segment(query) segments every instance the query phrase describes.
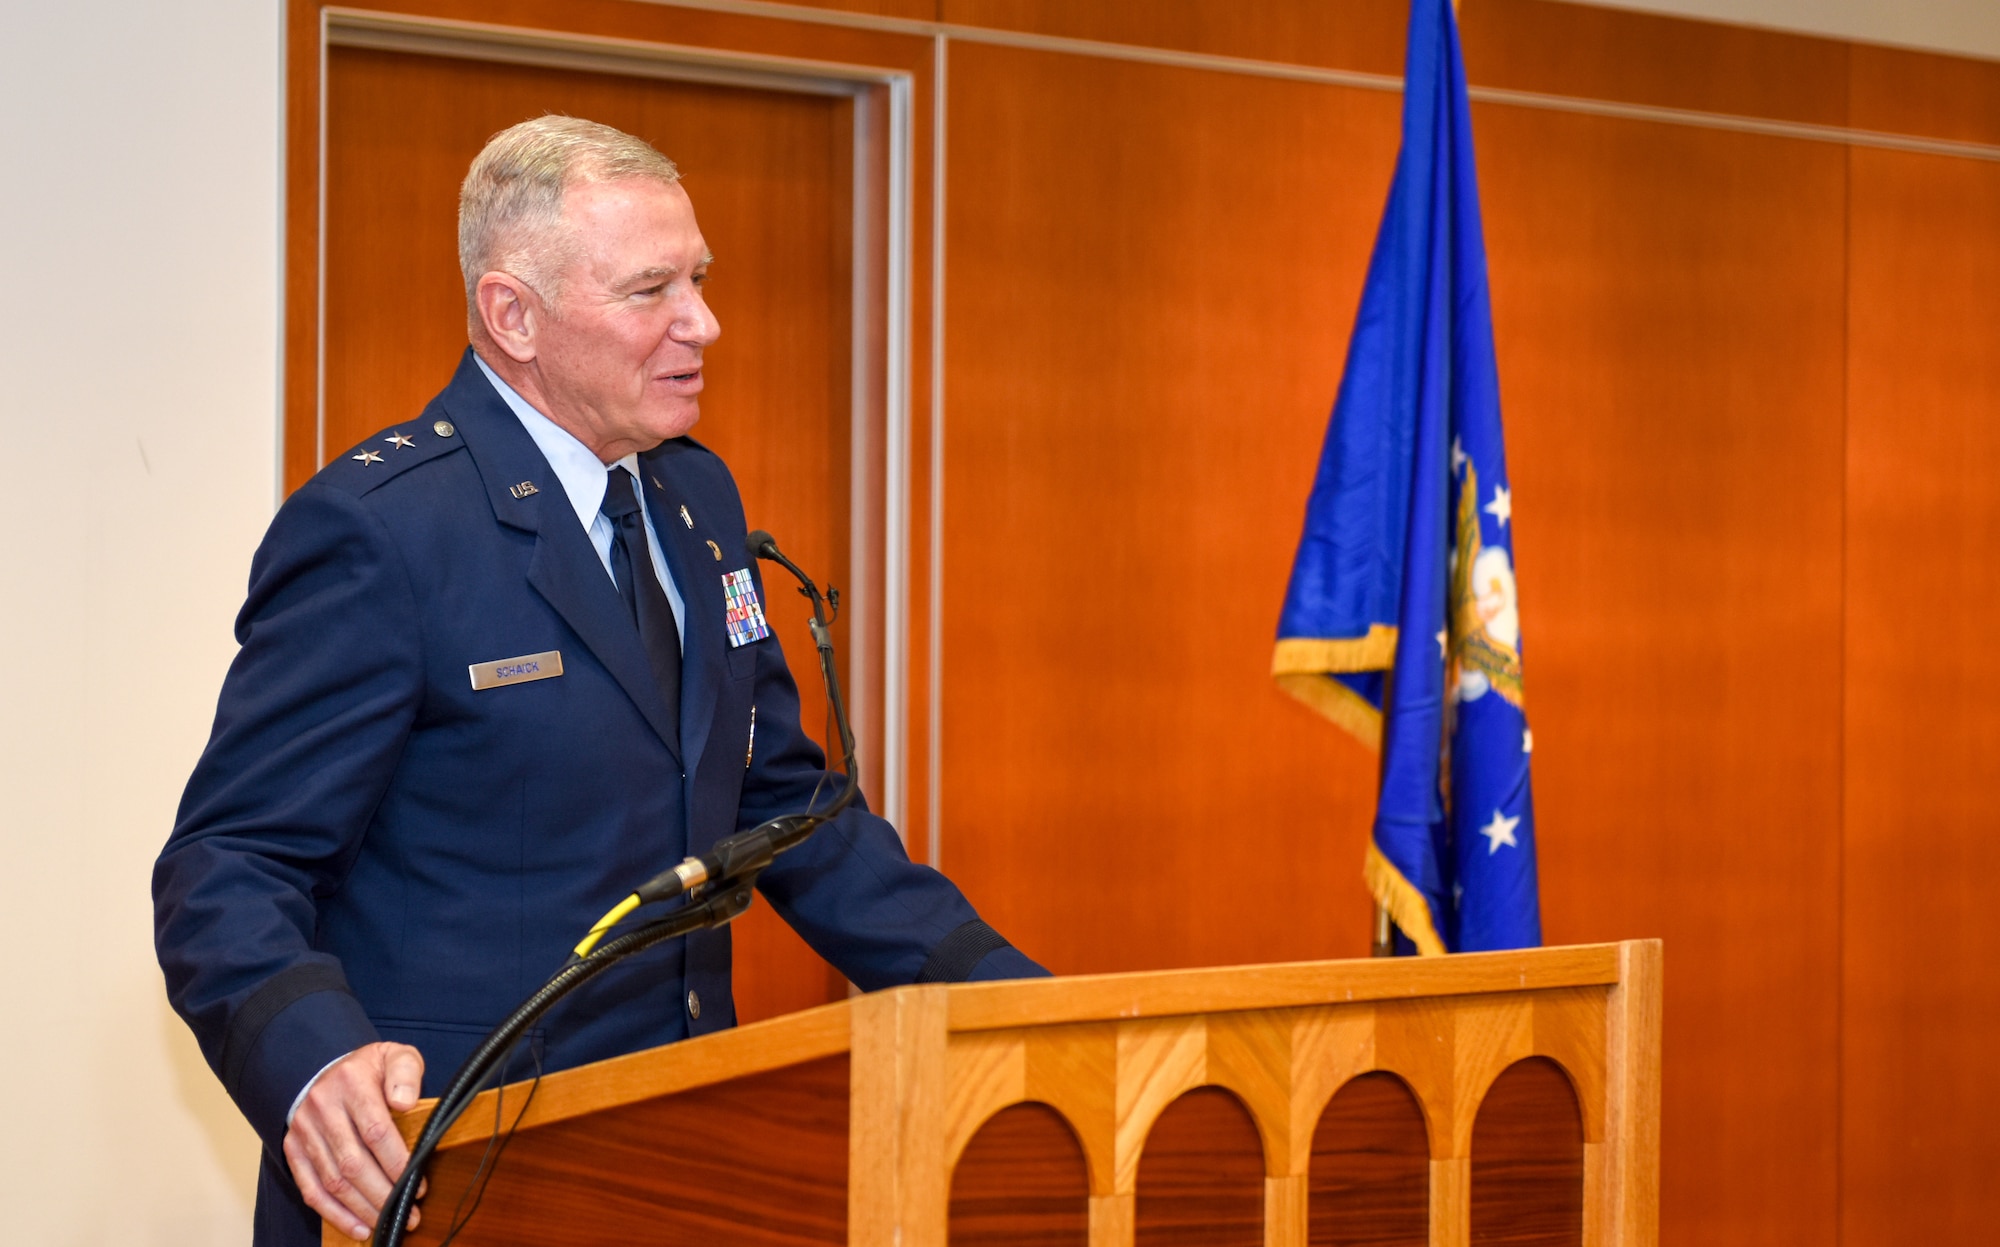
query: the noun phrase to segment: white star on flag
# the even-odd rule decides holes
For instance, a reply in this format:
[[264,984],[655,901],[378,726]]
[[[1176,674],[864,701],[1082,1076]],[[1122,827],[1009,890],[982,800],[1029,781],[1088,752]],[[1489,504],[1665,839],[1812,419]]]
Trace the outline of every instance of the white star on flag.
[[1519,816],[1509,818],[1504,816],[1501,811],[1495,810],[1492,822],[1479,831],[1489,839],[1489,855],[1495,854],[1502,844],[1512,847],[1519,847],[1513,831],[1521,820]]
[[1436,638],[1440,651],[1440,657],[1443,658],[1447,655],[1447,644],[1448,632],[1445,630],[1441,630],[1436,634]]
[[1461,440],[1455,436],[1452,448],[1452,466],[1454,475],[1460,473],[1469,458],[1463,450]]
[[1502,528],[1506,527],[1511,517],[1511,493],[1505,486],[1498,486],[1495,491],[1495,495],[1492,502],[1482,509],[1495,517],[1498,523]]

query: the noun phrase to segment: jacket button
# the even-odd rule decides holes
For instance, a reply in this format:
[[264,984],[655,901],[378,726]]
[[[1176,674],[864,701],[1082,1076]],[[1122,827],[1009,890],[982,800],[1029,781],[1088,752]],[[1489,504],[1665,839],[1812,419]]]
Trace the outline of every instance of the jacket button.
[[701,1012],[701,1002],[697,991],[690,990],[687,994],[687,1009],[692,1018],[699,1019]]

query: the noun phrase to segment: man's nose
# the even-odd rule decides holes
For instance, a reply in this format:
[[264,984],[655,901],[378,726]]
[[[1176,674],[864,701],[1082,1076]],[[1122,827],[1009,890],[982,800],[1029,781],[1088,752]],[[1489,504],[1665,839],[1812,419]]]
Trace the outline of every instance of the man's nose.
[[697,291],[685,301],[672,327],[672,335],[676,341],[689,345],[708,346],[720,338],[720,323]]

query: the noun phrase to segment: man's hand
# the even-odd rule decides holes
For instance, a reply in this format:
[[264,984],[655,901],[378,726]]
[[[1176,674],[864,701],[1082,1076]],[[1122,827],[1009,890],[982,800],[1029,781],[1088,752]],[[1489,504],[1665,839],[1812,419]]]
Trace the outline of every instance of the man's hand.
[[[408,1160],[408,1151],[391,1117],[416,1105],[422,1081],[423,1059],[416,1047],[380,1041],[356,1050],[320,1074],[297,1108],[282,1146],[292,1173],[308,1205],[324,1219],[363,1241],[371,1235],[380,1211]],[[414,1229],[420,1214],[413,1209],[409,1225]]]

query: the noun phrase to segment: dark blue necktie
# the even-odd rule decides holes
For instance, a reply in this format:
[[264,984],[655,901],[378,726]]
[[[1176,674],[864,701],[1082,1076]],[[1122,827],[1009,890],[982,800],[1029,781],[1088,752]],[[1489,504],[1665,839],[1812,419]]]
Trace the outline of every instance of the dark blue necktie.
[[610,550],[611,568],[620,594],[630,610],[672,721],[678,723],[680,704],[681,651],[679,634],[671,606],[657,577],[648,546],[644,518],[635,490],[633,474],[615,465],[608,470],[607,489],[600,510],[613,524],[614,538]]

